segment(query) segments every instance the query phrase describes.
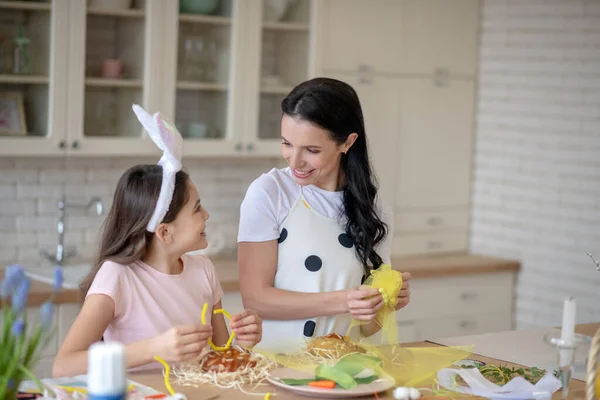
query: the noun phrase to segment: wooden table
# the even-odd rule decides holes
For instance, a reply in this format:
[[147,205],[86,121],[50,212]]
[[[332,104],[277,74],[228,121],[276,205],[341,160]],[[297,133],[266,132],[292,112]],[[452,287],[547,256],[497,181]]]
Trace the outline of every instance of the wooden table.
[[[262,399],[258,396],[252,396],[244,394],[236,390],[225,390],[212,386],[203,386],[198,388],[184,387],[173,384],[174,391],[186,394],[190,400],[227,400],[250,399]],[[161,391],[165,391],[164,383],[161,371],[155,373],[133,374],[129,378],[149,386]],[[272,397],[273,400],[305,400],[310,399],[307,397],[295,395],[293,393],[280,389],[275,390],[275,386],[265,385],[258,388],[262,392],[271,391],[277,395]],[[585,385],[583,381],[572,380],[570,387],[570,392],[569,399],[585,399]],[[596,331],[600,328],[600,323],[577,325],[576,332],[584,335],[593,336]],[[518,365],[487,357],[483,355],[474,354],[469,357],[488,363],[486,364],[505,365],[512,367]],[[429,342],[418,342],[405,345],[408,347],[438,347],[439,345]],[[391,390],[378,396],[382,400],[393,400]],[[560,390],[552,398],[556,400],[560,399]],[[372,396],[370,397],[363,397],[360,399],[376,399]]]

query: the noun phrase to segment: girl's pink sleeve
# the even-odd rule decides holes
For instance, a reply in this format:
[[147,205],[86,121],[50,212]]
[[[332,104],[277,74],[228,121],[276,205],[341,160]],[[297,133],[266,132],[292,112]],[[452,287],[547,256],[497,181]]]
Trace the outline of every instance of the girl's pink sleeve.
[[125,267],[110,261],[107,261],[103,263],[95,277],[87,294],[86,297],[95,294],[100,294],[108,296],[114,301],[115,307],[115,313],[114,317],[116,318],[122,315],[122,292],[121,287],[124,282],[122,275]]

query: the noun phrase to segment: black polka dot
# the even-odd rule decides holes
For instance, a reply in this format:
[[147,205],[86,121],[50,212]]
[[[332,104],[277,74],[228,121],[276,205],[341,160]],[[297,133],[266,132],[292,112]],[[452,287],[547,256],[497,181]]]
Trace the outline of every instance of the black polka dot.
[[322,265],[322,261],[319,257],[315,255],[310,255],[312,256],[307,257],[305,261],[305,266],[309,271],[314,272],[318,271],[321,269]]
[[353,240],[348,234],[344,233],[343,233],[338,236],[338,240],[341,245],[346,248],[350,248],[354,245],[354,241]]
[[283,228],[278,239],[278,243],[281,243],[286,240],[287,236],[288,236],[288,232],[286,228]]
[[315,334],[314,333],[316,327],[316,323],[313,321],[307,321],[304,325],[303,333],[305,337],[311,337]]
[[364,274],[361,280],[361,284],[363,284],[367,278],[366,274],[365,276]]

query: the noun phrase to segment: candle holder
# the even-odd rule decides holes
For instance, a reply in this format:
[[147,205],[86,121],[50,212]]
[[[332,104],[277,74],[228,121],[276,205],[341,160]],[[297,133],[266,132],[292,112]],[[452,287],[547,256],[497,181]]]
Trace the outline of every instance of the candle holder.
[[575,334],[572,339],[564,339],[560,337],[561,333],[559,332],[552,332],[544,335],[544,341],[549,345],[557,349],[558,371],[558,377],[562,384],[562,394],[561,398],[564,400],[568,399],[569,385],[571,379],[576,350],[580,345],[589,343],[591,339],[586,336]]

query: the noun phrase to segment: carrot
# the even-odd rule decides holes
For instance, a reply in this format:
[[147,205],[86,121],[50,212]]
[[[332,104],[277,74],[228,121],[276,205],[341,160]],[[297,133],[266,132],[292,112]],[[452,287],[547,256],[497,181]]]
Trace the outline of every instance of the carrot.
[[331,380],[319,380],[317,381],[313,381],[308,383],[308,385],[314,387],[330,389],[335,388],[336,384],[337,383]]

